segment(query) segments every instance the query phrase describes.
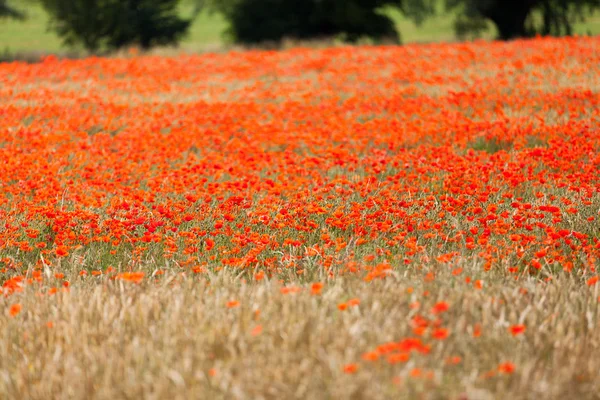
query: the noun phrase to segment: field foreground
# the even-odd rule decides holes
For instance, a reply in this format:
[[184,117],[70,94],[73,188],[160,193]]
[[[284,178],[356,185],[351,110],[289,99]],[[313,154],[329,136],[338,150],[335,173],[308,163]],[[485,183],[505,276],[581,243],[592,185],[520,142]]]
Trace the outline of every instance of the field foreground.
[[48,58],[41,64],[0,63],[0,398],[210,398],[321,399],[452,398],[457,399],[520,398],[596,398],[600,392],[600,283],[597,269],[600,248],[600,38],[575,38],[453,45],[304,49],[168,57],[95,58],[73,61]]

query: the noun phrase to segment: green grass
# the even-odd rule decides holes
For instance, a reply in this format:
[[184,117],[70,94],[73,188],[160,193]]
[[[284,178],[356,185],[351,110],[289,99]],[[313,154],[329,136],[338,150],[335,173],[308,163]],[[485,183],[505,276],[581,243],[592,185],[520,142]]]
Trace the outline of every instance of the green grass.
[[194,21],[186,38],[183,42],[182,46],[191,50],[209,45],[219,45],[223,43],[223,33],[227,27],[227,23],[221,15],[215,14],[201,13]]
[[0,51],[23,52],[38,51],[53,52],[61,50],[61,41],[55,34],[47,32],[46,26],[48,19],[46,14],[42,8],[36,5],[27,5],[27,7],[19,7],[27,12],[28,18],[23,21],[10,20],[6,19],[0,22]]
[[[42,8],[33,2],[25,5],[20,4],[20,0],[8,0],[14,5],[19,5],[22,10],[26,11],[28,17],[25,21],[5,20],[0,21],[0,52],[13,53],[47,53],[64,52],[68,50],[62,44],[60,39],[54,33],[47,30],[48,17]],[[389,10],[389,14],[397,24],[403,43],[419,43],[452,41],[456,40],[453,30],[453,16],[447,14],[434,17],[429,19],[419,27],[396,10]],[[227,25],[223,17],[217,14],[204,13],[195,19],[187,36],[180,46],[187,51],[196,51],[220,46],[224,44],[223,33],[226,29]],[[589,34],[596,35],[600,34],[600,13],[595,13],[584,23],[575,24],[575,33],[580,34]],[[190,4],[184,4],[181,11],[184,16],[190,15],[192,8]],[[495,30],[491,29],[482,36],[486,39],[494,38]]]

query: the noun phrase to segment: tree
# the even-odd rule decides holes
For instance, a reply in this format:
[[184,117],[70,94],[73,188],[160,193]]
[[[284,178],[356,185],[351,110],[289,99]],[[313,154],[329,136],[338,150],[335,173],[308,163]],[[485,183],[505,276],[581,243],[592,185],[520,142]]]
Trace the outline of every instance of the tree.
[[0,18],[5,17],[17,19],[24,19],[25,15],[20,11],[16,9],[8,4],[7,0],[0,0]]
[[[595,9],[600,8],[600,0],[445,0],[447,9],[457,11],[458,15],[455,25],[458,32],[474,31],[482,28],[486,19],[492,21],[498,30],[500,39],[506,40],[518,37],[532,36],[537,34],[548,35],[571,35],[573,31],[573,23],[578,19],[583,19],[585,15]],[[534,18],[536,15],[541,17],[539,21]],[[428,1],[426,0],[410,0],[414,1]]]
[[206,6],[224,15],[229,23],[228,34],[234,41],[247,44],[266,42],[279,42],[285,38],[305,39],[341,35],[345,40],[355,41],[362,37],[370,37],[380,40],[385,39],[400,40],[392,19],[379,12],[381,8],[387,5],[399,5],[402,0],[220,0],[196,0],[197,11]]
[[93,52],[103,48],[110,49],[116,49],[130,45],[138,45],[145,50],[156,45],[176,44],[189,28],[190,21],[180,18],[177,13],[178,0],[41,0],[42,4],[50,16],[50,28],[56,31],[67,45],[81,44],[87,49]]

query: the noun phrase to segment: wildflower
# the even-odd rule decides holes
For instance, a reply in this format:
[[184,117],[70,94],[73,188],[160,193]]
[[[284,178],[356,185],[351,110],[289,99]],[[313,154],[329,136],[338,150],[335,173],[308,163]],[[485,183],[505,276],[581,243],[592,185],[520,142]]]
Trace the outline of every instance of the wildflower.
[[377,361],[379,357],[379,355],[377,352],[373,351],[369,352],[367,352],[362,354],[361,358],[366,361]]
[[358,298],[354,298],[352,299],[351,299],[347,302],[349,306],[354,307],[359,305],[360,304],[360,300]]
[[498,371],[501,373],[508,374],[512,374],[515,370],[515,366],[513,363],[509,362],[504,362],[506,363],[501,363],[498,367]]
[[55,252],[58,257],[64,257],[68,255],[69,254],[68,250],[66,246],[58,246]]
[[422,373],[421,369],[417,368],[413,368],[412,370],[411,368],[410,375],[411,377],[416,378],[420,377],[422,374]]
[[444,302],[438,302],[433,306],[432,311],[433,314],[439,314],[445,312],[449,309],[449,307],[448,303]]
[[472,336],[476,338],[481,336],[482,331],[481,329],[481,325],[478,323],[473,326]]
[[525,332],[526,328],[526,326],[521,324],[517,325],[512,325],[509,329],[512,335],[515,336],[519,335]]
[[123,272],[125,273],[120,273],[116,275],[115,279],[133,283],[140,283],[143,279],[146,273],[142,272]]
[[599,276],[596,276],[589,278],[586,283],[589,286],[593,286],[600,281],[600,277]]
[[253,336],[257,336],[261,334],[262,332],[262,327],[261,325],[257,325],[252,329],[251,334]]
[[311,294],[314,295],[319,295],[321,292],[324,286],[324,284],[322,283],[313,283],[311,286]]
[[286,294],[292,294],[301,292],[302,289],[300,287],[286,286],[288,287],[284,287],[280,288],[280,292],[285,295]]
[[14,304],[10,306],[9,310],[9,314],[11,317],[15,317],[17,315],[21,312],[22,306],[19,304]]
[[240,306],[240,302],[236,300],[231,300],[226,303],[226,307],[232,309],[230,308],[235,308],[239,306]]
[[451,356],[446,359],[446,364],[451,365],[455,365],[459,364],[462,360],[463,359],[459,356]]
[[449,330],[445,328],[437,328],[433,331],[432,336],[432,337],[438,340],[445,340],[449,335]]
[[357,372],[359,367],[358,366],[357,364],[353,363],[352,364],[348,364],[344,365],[342,369],[344,373],[349,374],[353,374]]
[[393,364],[399,363],[403,363],[407,362],[410,358],[410,354],[408,353],[396,353],[388,355],[387,360],[388,363]]

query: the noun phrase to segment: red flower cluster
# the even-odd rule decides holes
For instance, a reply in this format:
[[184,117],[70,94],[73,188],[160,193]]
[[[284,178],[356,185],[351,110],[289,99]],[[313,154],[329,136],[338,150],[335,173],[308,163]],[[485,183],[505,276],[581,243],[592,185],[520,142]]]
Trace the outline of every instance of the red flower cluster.
[[[170,260],[170,264],[197,274],[220,268],[247,270],[258,280],[282,274],[311,275],[315,267],[329,275],[358,274],[368,281],[388,278],[398,269],[419,265],[444,265],[467,259],[514,276],[559,270],[579,271],[593,286],[600,249],[598,215],[600,188],[599,94],[584,88],[597,85],[600,43],[597,38],[570,38],[491,43],[389,47],[354,47],[320,50],[298,49],[281,52],[248,51],[194,56],[47,60],[41,64],[0,63],[0,255],[0,280],[3,294],[16,291],[36,278],[23,278],[29,265],[42,272],[45,263],[78,263],[82,270],[106,271],[109,265],[121,265],[117,279],[137,282],[157,275],[137,272],[152,260]],[[443,340],[449,333],[438,329],[434,336]],[[442,314],[448,307],[440,302],[434,312]],[[318,283],[310,292],[320,294]]]

